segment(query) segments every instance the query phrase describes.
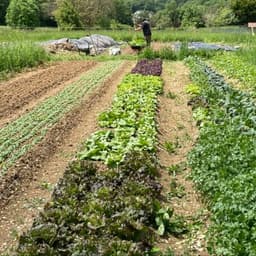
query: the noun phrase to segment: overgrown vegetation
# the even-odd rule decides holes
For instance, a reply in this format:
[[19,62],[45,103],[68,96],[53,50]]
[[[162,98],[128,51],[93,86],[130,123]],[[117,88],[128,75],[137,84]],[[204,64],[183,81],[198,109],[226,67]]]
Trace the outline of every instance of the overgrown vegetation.
[[33,67],[43,63],[49,60],[50,56],[46,53],[42,47],[38,46],[33,43],[29,42],[23,42],[19,43],[3,43],[0,48],[0,79],[7,75],[8,73],[20,71],[22,69],[28,67]]

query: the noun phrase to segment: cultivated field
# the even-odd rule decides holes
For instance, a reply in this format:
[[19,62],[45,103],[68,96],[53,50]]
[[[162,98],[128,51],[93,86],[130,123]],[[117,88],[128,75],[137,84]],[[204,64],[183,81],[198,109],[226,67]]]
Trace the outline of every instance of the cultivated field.
[[[3,255],[139,255],[147,256],[194,255],[256,255],[255,235],[256,223],[255,203],[256,193],[256,108],[255,104],[256,88],[254,39],[245,28],[224,28],[217,30],[173,31],[153,31],[153,46],[138,52],[125,45],[121,47],[122,54],[117,56],[102,55],[93,57],[72,53],[52,54],[45,52],[37,42],[64,37],[79,37],[84,35],[84,31],[68,32],[59,32],[55,30],[37,30],[27,33],[0,28],[1,49],[0,62],[0,251]],[[235,52],[214,51],[207,49],[188,49],[188,42],[199,41],[239,47]],[[134,36],[134,31],[97,31],[97,33],[110,35],[117,40],[130,41]],[[179,52],[173,49],[176,41],[182,42]]]

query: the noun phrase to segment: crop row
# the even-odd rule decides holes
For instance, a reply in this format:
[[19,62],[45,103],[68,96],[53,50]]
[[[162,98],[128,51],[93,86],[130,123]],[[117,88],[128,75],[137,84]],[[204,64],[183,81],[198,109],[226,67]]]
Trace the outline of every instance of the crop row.
[[191,102],[195,103],[195,114],[200,124],[200,134],[196,146],[192,151],[189,158],[189,162],[192,169],[192,177],[198,188],[209,201],[209,206],[212,212],[212,223],[209,232],[209,252],[214,255],[256,255],[256,249],[255,245],[256,235],[256,205],[255,205],[256,193],[256,107],[254,102],[249,95],[238,90],[234,89],[225,82],[224,78],[217,73],[203,62],[193,58],[188,61],[191,71],[192,78],[198,88],[195,98]]
[[[161,186],[157,181],[156,174],[157,173],[155,156],[152,152],[155,147],[156,139],[156,126],[154,118],[157,104],[156,96],[162,89],[162,82],[159,77],[136,75],[131,74],[126,76],[119,86],[111,109],[105,112],[99,117],[99,121],[104,130],[97,132],[88,139],[80,153],[78,154],[79,158],[68,166],[63,178],[55,189],[52,201],[46,206],[44,211],[34,223],[30,231],[21,237],[17,255],[100,255],[104,256],[115,255],[145,256],[149,253],[156,235],[155,228],[162,224],[162,218],[158,216],[161,209],[159,201]],[[108,165],[114,166],[118,164],[118,168],[105,168],[100,161],[90,161],[95,160],[107,161]],[[164,211],[165,217],[169,214]]]
[[135,74],[150,75],[156,76],[160,76],[162,72],[162,61],[161,59],[147,60],[149,59],[145,59],[138,61],[138,62],[134,68],[132,69],[131,73]]
[[104,129],[93,134],[86,142],[83,149],[79,154],[80,159],[102,160],[109,166],[118,165],[124,158],[127,152],[133,150],[154,152],[156,141],[156,134],[155,113],[157,106],[157,94],[161,92],[163,84],[161,78],[154,76],[145,76],[137,74],[128,74],[119,86],[117,95],[114,99],[113,104],[111,109],[101,114],[99,118],[99,123]]
[[13,122],[9,124],[0,130],[0,173],[1,175],[21,157],[35,145],[42,140],[49,129],[77,104],[78,104],[86,93],[105,79],[113,70],[117,68],[120,62],[110,62],[105,65],[102,65],[96,69],[84,74],[78,81],[73,83],[67,87],[57,95],[48,99],[31,111]]
[[238,56],[230,53],[227,53],[222,55],[218,55],[212,58],[211,63],[219,70],[232,79],[236,79],[240,82],[242,83],[243,87],[247,88],[256,89],[256,71],[255,66],[248,63]]
[[126,161],[120,166],[118,171],[110,169],[102,171],[98,171],[97,167],[87,162],[82,161],[74,162],[66,171],[63,178],[59,183],[54,192],[52,200],[36,220],[31,229],[27,234],[21,236],[17,255],[31,256],[40,255],[100,255],[98,256],[119,255],[144,256],[150,250],[155,234],[153,230],[155,214],[159,208],[160,186],[151,171],[155,171],[154,161],[150,155],[145,155],[137,153],[127,157]]

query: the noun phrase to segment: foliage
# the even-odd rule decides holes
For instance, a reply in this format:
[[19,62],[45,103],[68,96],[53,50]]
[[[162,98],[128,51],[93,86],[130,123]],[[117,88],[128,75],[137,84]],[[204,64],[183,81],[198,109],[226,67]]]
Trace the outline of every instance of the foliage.
[[213,23],[212,25],[219,26],[225,26],[235,24],[238,22],[237,18],[231,8],[227,7],[225,7],[220,10],[218,15],[214,18]]
[[153,18],[156,28],[161,29],[168,27],[178,27],[180,24],[180,10],[179,10],[177,2],[174,0],[170,0],[172,1],[167,1],[164,9],[156,13]]
[[54,18],[54,11],[56,10],[57,6],[56,0],[37,0],[39,4],[40,14],[40,26],[45,26],[43,27],[49,26],[47,27],[52,26],[50,27],[54,26],[54,28],[57,24],[56,25],[56,21]]
[[151,60],[144,59],[137,62],[136,66],[132,69],[131,73],[134,74],[151,75],[156,76],[160,76],[162,72],[162,60],[159,59]]
[[183,27],[193,27],[197,28],[206,26],[205,25],[205,22],[203,18],[203,10],[202,6],[201,6],[190,4],[186,5],[184,5],[181,9],[182,20],[181,25]]
[[[223,55],[218,55],[214,57],[211,61],[212,64],[219,70],[231,78],[236,79],[246,88],[253,89],[255,92],[256,86],[256,82],[255,57],[255,53],[254,49],[249,51],[243,51],[237,53],[236,55],[234,54],[227,53]],[[252,63],[248,63],[248,60],[252,60]]]
[[0,24],[5,24],[5,18],[7,9],[9,4],[9,0],[2,0],[0,3]]
[[196,84],[192,83],[188,85],[187,85],[185,89],[186,93],[190,94],[195,96],[200,94],[201,92],[201,88]]
[[231,7],[234,12],[238,18],[241,25],[242,24],[248,22],[255,22],[256,10],[255,11],[256,1],[254,0],[245,0],[247,1],[241,0],[231,0]]
[[[127,255],[142,256],[147,254],[150,250],[155,236],[151,227],[154,227],[155,209],[155,205],[159,204],[157,199],[160,197],[160,185],[152,175],[148,168],[155,168],[155,161],[150,155],[141,153],[133,153],[127,157],[125,162],[120,166],[119,170],[106,170],[103,172],[97,170],[97,166],[93,166],[90,162],[78,161],[73,162],[66,171],[63,178],[55,189],[52,200],[46,207],[43,213],[37,218],[29,232],[21,237],[17,255],[76,255]],[[129,163],[137,163],[135,166]]]
[[77,104],[78,104],[86,93],[92,88],[96,86],[106,78],[121,62],[111,62],[106,65],[102,65],[98,68],[81,76],[80,80],[68,86],[62,91],[55,96],[51,97],[39,105],[31,111],[12,122],[1,129],[0,130],[0,176],[5,174],[12,165],[21,157],[30,150],[44,138],[48,130],[56,123]]
[[114,0],[114,17],[117,22],[123,24],[133,25],[131,12],[131,8],[129,4],[127,1],[121,0]]
[[177,58],[177,54],[169,47],[164,47],[159,50],[153,50],[152,48],[148,47],[147,47],[139,54],[139,58],[154,59],[159,58],[163,60],[176,60]]
[[167,231],[170,221],[171,218],[173,214],[173,210],[168,208],[164,209],[165,208],[160,208],[156,213],[155,221],[158,228],[157,231],[160,236],[163,236]]
[[82,26],[78,12],[73,5],[73,4],[71,0],[63,0],[58,2],[58,7],[56,11],[55,12],[55,17],[59,28],[65,30],[67,30],[79,28]]
[[103,161],[109,166],[115,166],[120,164],[124,160],[126,155],[132,150],[141,151],[155,152],[156,134],[156,126],[154,118],[156,106],[157,106],[157,93],[161,92],[162,88],[162,81],[159,77],[153,76],[144,76],[136,74],[131,74],[126,76],[121,84],[119,85],[117,94],[115,98],[111,109],[102,113],[99,117],[99,122],[102,128],[108,128],[94,133],[86,142],[78,156],[81,159],[87,159],[99,161]]
[[229,86],[222,77],[200,60],[190,59],[189,64],[191,68],[191,75],[194,82],[202,87],[201,96],[207,99],[208,103],[207,117],[201,126],[199,139],[196,146],[192,151],[189,157],[189,163],[192,168],[192,177],[198,188],[209,201],[209,206],[212,212],[212,222],[209,232],[209,242],[208,246],[210,254],[219,255],[255,255],[255,227],[256,223],[255,206],[254,201],[256,196],[255,171],[256,162],[255,159],[256,109],[255,102],[246,94]]
[[11,0],[7,10],[6,19],[6,24],[10,26],[16,28],[33,28],[39,25],[39,7],[37,3],[37,0]]
[[9,73],[19,71],[24,68],[36,66],[50,59],[48,55],[44,50],[43,48],[31,42],[22,42],[20,43],[9,43],[3,44],[0,48],[0,79]]
[[139,49],[139,50],[147,46],[146,45],[145,39],[141,38],[134,38],[133,40],[129,42],[129,44],[131,47],[131,48],[135,49]]

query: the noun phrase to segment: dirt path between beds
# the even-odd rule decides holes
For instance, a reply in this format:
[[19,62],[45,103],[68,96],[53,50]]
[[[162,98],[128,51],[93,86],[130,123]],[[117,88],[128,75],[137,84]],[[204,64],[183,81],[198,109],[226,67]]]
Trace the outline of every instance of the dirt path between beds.
[[[81,104],[67,115],[51,130],[42,143],[26,156],[19,168],[19,175],[21,179],[13,180],[14,191],[8,196],[8,204],[2,207],[0,211],[0,253],[5,252],[8,248],[15,247],[18,235],[29,228],[33,222],[33,218],[38,215],[38,212],[43,209],[44,204],[50,199],[51,193],[54,186],[62,175],[70,160],[74,157],[75,153],[83,141],[99,128],[97,122],[97,116],[111,105],[113,97],[119,84],[124,76],[130,71],[134,63],[127,61],[106,81],[92,92],[86,96]],[[17,182],[18,191],[15,191],[16,183]]]
[[188,153],[192,148],[198,135],[198,130],[193,120],[191,108],[187,104],[189,100],[185,92],[185,87],[190,83],[189,76],[189,71],[182,62],[165,62],[162,75],[164,82],[164,94],[160,97],[158,122],[159,124],[159,135],[160,146],[158,156],[160,160],[161,168],[161,182],[163,186],[163,197],[165,200],[165,206],[173,208],[174,212],[172,218],[180,221],[185,224],[188,232],[177,237],[171,235],[160,240],[156,246],[163,251],[170,247],[176,256],[187,255],[191,255],[204,256],[208,255],[205,247],[205,232],[207,228],[208,213],[202,203],[198,194],[195,190],[192,182],[188,178],[190,171],[186,166],[186,158]]
[[0,128],[4,125],[31,110],[35,105],[56,94],[68,84],[69,84],[81,74],[97,65],[97,62],[93,61],[74,61],[70,62],[63,62],[59,63],[26,73],[20,74],[14,79],[0,83]]

